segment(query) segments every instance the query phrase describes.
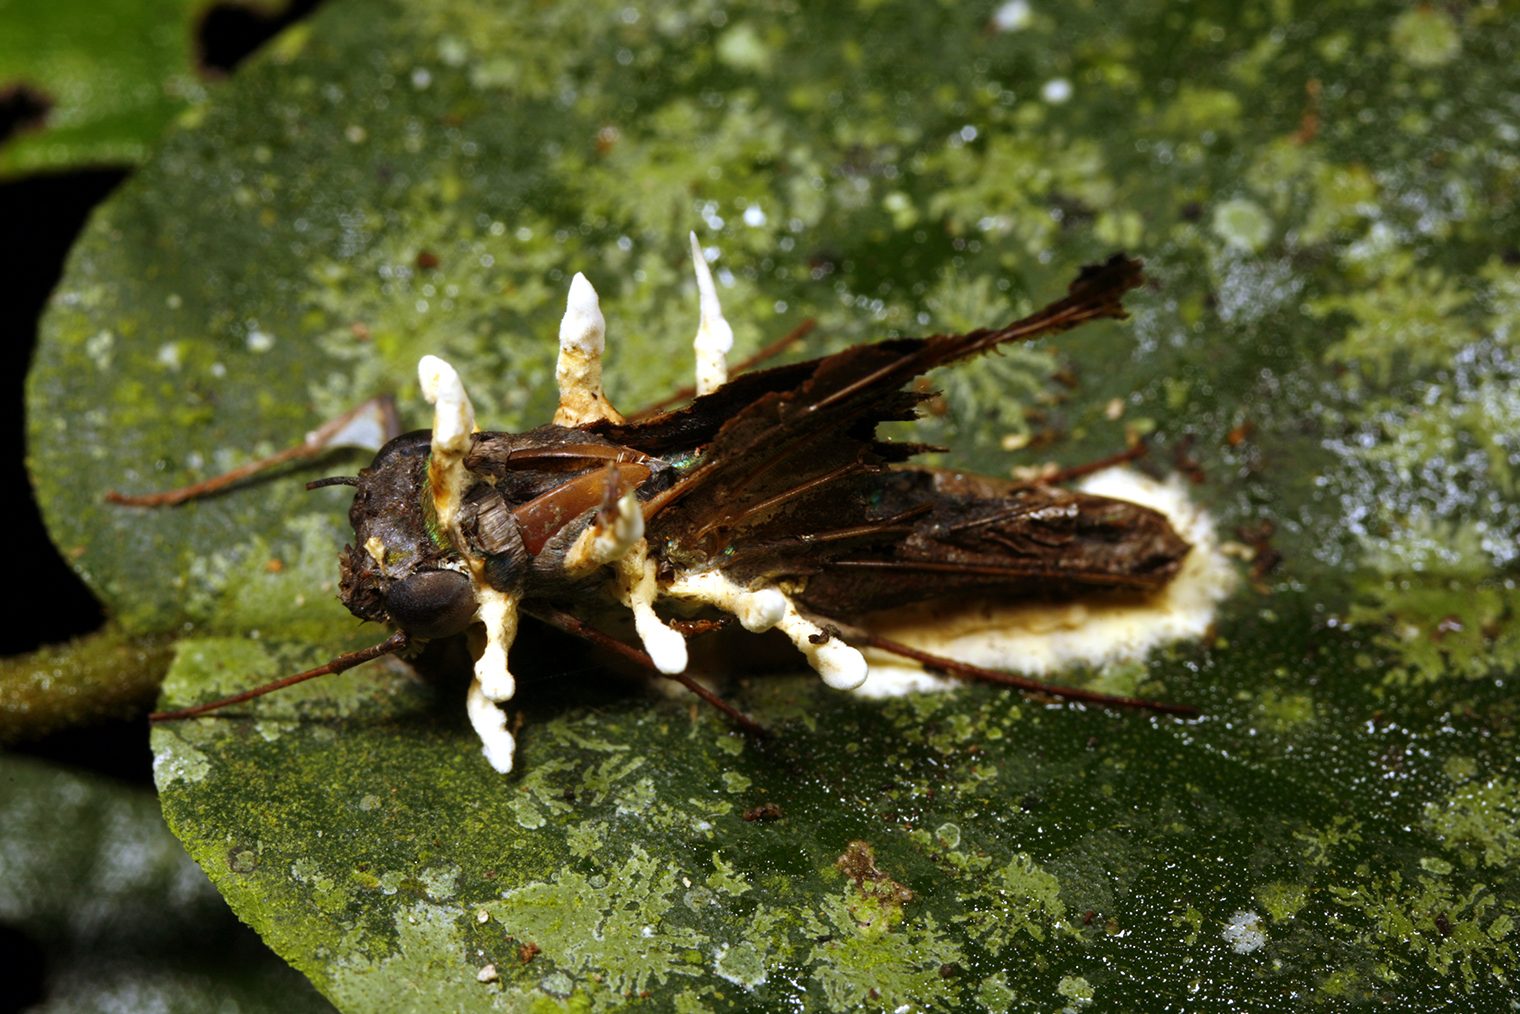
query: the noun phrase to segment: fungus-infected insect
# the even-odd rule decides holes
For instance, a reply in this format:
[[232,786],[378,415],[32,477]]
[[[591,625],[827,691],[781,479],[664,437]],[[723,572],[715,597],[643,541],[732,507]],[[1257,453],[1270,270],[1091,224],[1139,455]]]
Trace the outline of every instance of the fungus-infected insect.
[[430,355],[418,365],[423,393],[436,408],[432,428],[392,438],[358,476],[313,482],[356,486],[350,517],[357,539],[341,556],[341,597],[353,614],[397,628],[387,641],[265,688],[154,718],[186,717],[430,640],[467,631],[476,665],[466,708],[493,768],[510,771],[516,746],[501,705],[515,694],[508,656],[521,611],[607,644],[580,616],[594,599],[615,601],[630,611],[643,651],[615,642],[627,654],[688,683],[686,637],[654,608],[660,602],[730,614],[749,631],[782,630],[830,687],[855,688],[869,675],[860,647],[886,649],[937,669],[1043,688],[1060,696],[1186,712],[1190,709],[1034,684],[889,642],[858,625],[873,613],[949,596],[1069,596],[1108,590],[1155,592],[1174,578],[1191,548],[1160,513],[1131,502],[1069,491],[1039,482],[1007,482],[905,464],[922,446],[881,441],[874,432],[881,421],[911,419],[927,395],[908,386],[926,371],[1012,342],[1057,333],[1092,319],[1125,317],[1121,296],[1142,282],[1141,263],[1119,255],[1083,269],[1064,299],[1004,328],[856,346],[829,356],[727,378],[724,356],[732,342],[705,259],[692,239],[701,298],[695,399],[682,408],[630,423],[607,402],[600,380],[605,324],[590,282],[576,274],[560,332],[559,407],[552,423],[522,434],[478,432],[473,407],[454,368]]

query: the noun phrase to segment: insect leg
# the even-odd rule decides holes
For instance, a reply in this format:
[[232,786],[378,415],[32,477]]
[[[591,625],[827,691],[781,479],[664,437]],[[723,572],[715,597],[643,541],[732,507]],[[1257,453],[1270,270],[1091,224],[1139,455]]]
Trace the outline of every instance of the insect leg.
[[637,664],[678,682],[721,712],[747,732],[759,736],[766,736],[768,731],[685,673],[665,673],[658,668],[648,654],[621,641],[572,615],[547,604],[536,603],[530,607],[525,607],[524,612],[550,625],[612,651]]
[[1148,445],[1142,440],[1124,451],[1098,460],[1053,471],[1047,474],[1042,472],[1037,478],[1040,483],[1053,486],[1063,486],[1076,479],[1144,457],[1148,452]]
[[411,638],[405,631],[397,630],[391,637],[377,645],[342,655],[319,667],[218,700],[170,712],[156,712],[148,716],[151,722],[180,720],[243,702],[286,687],[320,676],[339,673],[384,655],[404,651],[411,643]]
[[146,495],[132,495],[109,491],[105,494],[106,501],[122,505],[152,507],[171,506],[212,494],[260,472],[287,462],[315,458],[328,451],[342,447],[355,447],[376,451],[401,431],[400,422],[393,400],[388,396],[378,396],[327,422],[307,435],[301,444],[196,483],[174,489]]
[[959,678],[1003,685],[1035,693],[1102,706],[1154,711],[1188,717],[1197,716],[1197,709],[1188,706],[1102,693],[1078,688],[1057,685],[997,670],[987,669],[916,649],[856,627],[836,625],[842,639],[859,647],[871,647],[918,662],[928,669],[942,672]]

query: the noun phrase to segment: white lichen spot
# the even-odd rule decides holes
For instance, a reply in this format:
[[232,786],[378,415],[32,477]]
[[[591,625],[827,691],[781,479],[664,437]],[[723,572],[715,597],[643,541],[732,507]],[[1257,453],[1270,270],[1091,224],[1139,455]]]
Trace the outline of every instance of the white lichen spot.
[[246,346],[249,351],[258,354],[266,353],[272,349],[275,343],[275,337],[270,333],[254,328],[249,331],[246,337]]
[[178,734],[159,725],[152,732],[152,742],[154,754],[153,770],[156,787],[161,793],[178,781],[194,784],[205,779],[210,769],[210,763],[206,754],[183,740]]
[[1407,10],[1394,20],[1390,29],[1389,37],[1395,52],[1414,68],[1427,69],[1445,65],[1457,57],[1462,49],[1461,33],[1450,13],[1438,6],[1427,4],[1420,4]]
[[373,794],[367,794],[359,801],[359,807],[361,811],[370,811],[376,809],[381,805],[381,801],[379,797]]
[[515,795],[510,803],[518,825],[527,830],[535,830],[547,824],[547,818],[530,797],[526,795]]
[[1260,915],[1254,911],[1242,910],[1236,912],[1227,920],[1221,935],[1236,954],[1248,954],[1261,948],[1268,940]]
[[[1203,636],[1213,622],[1217,607],[1236,585],[1236,572],[1221,549],[1211,515],[1190,500],[1179,476],[1159,482],[1130,469],[1114,468],[1094,474],[1078,486],[1084,492],[1133,502],[1159,511],[1192,547],[1175,579],[1146,598],[1096,596],[1068,602],[931,602],[872,617],[867,626],[877,634],[925,651],[985,667],[1041,676],[1076,665],[1097,665],[1143,659],[1150,651],[1165,644]],[[871,697],[955,687],[959,682],[925,673],[920,667],[891,655],[870,651],[871,679],[861,692]]]
[[498,981],[499,975],[497,970],[494,964],[487,964],[478,971],[476,978],[479,983],[486,984]]
[[279,739],[287,732],[296,728],[295,723],[283,721],[261,720],[255,723],[255,730],[264,742],[273,742]]
[[746,22],[740,22],[719,35],[716,47],[716,53],[720,61],[736,70],[759,73],[773,71],[775,64],[774,55],[771,47],[767,45],[759,32]]
[[462,871],[458,864],[445,867],[432,867],[421,872],[419,878],[428,895],[435,900],[446,900],[454,895],[458,888],[458,879]]
[[736,945],[720,944],[715,948],[713,956],[713,972],[724,979],[749,990],[765,983],[768,979],[763,953],[752,944],[742,942]]

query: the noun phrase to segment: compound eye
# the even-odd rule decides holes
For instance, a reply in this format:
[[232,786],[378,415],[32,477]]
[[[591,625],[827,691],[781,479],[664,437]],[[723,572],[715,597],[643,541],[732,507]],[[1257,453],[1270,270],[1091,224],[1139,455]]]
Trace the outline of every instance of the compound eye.
[[393,583],[384,594],[385,609],[391,620],[408,633],[423,639],[441,638],[463,631],[474,617],[477,605],[468,577],[456,571],[438,570],[415,573]]

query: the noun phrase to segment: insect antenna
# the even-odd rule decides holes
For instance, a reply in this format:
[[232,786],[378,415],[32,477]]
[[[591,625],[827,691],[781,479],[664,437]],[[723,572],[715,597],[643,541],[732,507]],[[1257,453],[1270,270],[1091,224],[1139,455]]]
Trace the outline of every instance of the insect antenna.
[[359,486],[359,481],[357,477],[343,476],[334,476],[308,482],[305,487],[309,491],[330,486],[340,485]]
[[[106,501],[120,505],[146,507],[174,506],[216,493],[245,479],[283,464],[312,459],[337,448],[354,447],[376,451],[387,441],[401,432],[400,420],[393,399],[380,395],[329,421],[307,435],[301,444],[193,484],[152,494],[137,495],[108,491],[104,497]],[[352,480],[338,480],[344,484],[357,484]]]
[[721,712],[748,733],[761,738],[769,735],[765,728],[740,712],[713,692],[685,673],[664,673],[657,668],[648,654],[623,642],[570,614],[549,605],[536,603],[523,603],[521,610],[539,620],[598,646],[604,647],[645,668],[678,682]]
[[1102,693],[1078,688],[1057,685],[1001,671],[987,669],[923,651],[855,627],[841,627],[835,625],[841,639],[856,647],[871,647],[918,662],[927,668],[960,678],[1008,686],[1022,690],[1101,706],[1145,710],[1188,717],[1198,716],[1197,709],[1189,706]]
[[184,719],[229,706],[320,676],[339,673],[384,655],[404,651],[411,643],[411,637],[404,630],[397,630],[391,637],[377,645],[342,655],[319,667],[218,700],[170,712],[158,712],[148,715],[151,723]]

